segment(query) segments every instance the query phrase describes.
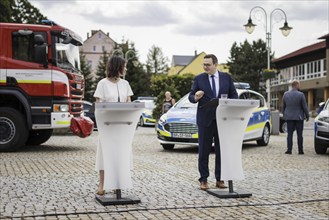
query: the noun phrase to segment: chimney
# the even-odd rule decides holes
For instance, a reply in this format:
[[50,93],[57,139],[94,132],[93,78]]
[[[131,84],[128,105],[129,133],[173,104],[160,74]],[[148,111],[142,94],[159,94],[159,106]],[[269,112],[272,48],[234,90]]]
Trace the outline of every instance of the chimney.
[[97,33],[97,30],[92,30],[91,32],[91,36],[92,36]]
[[195,56],[197,56],[197,50],[195,50]]
[[89,33],[87,33],[87,39],[89,39]]
[[109,36],[109,32],[107,32],[107,36]]

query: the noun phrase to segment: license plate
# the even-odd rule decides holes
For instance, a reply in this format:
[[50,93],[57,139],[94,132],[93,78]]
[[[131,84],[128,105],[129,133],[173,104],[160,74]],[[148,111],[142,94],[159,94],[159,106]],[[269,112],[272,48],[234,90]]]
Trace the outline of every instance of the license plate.
[[81,89],[81,84],[76,84],[76,89]]
[[171,135],[175,138],[192,138],[192,134],[186,133],[174,133]]

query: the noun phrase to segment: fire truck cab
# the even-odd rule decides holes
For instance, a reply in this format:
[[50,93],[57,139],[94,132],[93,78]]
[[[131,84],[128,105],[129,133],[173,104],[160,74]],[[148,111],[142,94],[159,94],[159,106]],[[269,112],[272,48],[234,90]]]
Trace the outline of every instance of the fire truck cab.
[[71,117],[79,117],[82,112],[83,105],[82,101],[84,93],[84,80],[79,70],[80,66],[79,47],[83,43],[82,38],[73,32],[50,21],[44,21],[44,25],[4,23],[0,23],[0,151],[14,151],[26,145],[38,145],[47,141],[53,133],[53,129],[66,127],[70,126]]

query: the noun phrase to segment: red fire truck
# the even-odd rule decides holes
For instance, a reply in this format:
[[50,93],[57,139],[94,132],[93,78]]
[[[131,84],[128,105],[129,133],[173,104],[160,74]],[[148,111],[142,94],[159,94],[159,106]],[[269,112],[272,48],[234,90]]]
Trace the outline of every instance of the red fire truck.
[[4,23],[0,23],[0,151],[14,151],[26,145],[38,145],[47,141],[53,133],[53,129],[59,128],[70,127],[71,117],[80,117],[83,106],[82,100],[84,95],[84,79],[79,70],[80,61],[79,56],[79,46],[82,45],[82,39],[75,33],[50,21],[44,21],[43,25]]

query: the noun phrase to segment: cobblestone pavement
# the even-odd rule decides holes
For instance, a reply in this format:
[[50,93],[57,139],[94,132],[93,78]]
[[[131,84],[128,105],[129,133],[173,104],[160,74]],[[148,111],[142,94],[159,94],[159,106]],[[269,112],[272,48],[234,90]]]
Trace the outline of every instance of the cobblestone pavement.
[[[286,134],[271,136],[270,144],[265,147],[259,147],[253,142],[244,145],[242,155],[245,180],[234,182],[234,189],[242,189],[252,193],[250,198],[220,199],[198,189],[197,148],[186,146],[177,146],[173,151],[164,151],[156,139],[155,129],[151,127],[139,128],[136,132],[133,147],[134,166],[133,175],[134,188],[130,190],[122,190],[122,196],[128,195],[137,197],[141,199],[141,203],[130,205],[102,206],[95,199],[98,176],[94,169],[97,131],[90,137],[83,139],[72,135],[54,136],[47,142],[40,146],[31,146],[20,152],[12,153],[0,153],[0,219],[329,219],[329,153],[322,155],[315,154],[313,147],[313,131],[311,126],[304,129],[304,147],[305,155],[297,155],[296,138],[294,136],[294,147],[292,156],[284,154],[286,147]],[[214,152],[210,157],[210,163],[211,175],[209,179],[210,186],[215,187],[214,171]]]

